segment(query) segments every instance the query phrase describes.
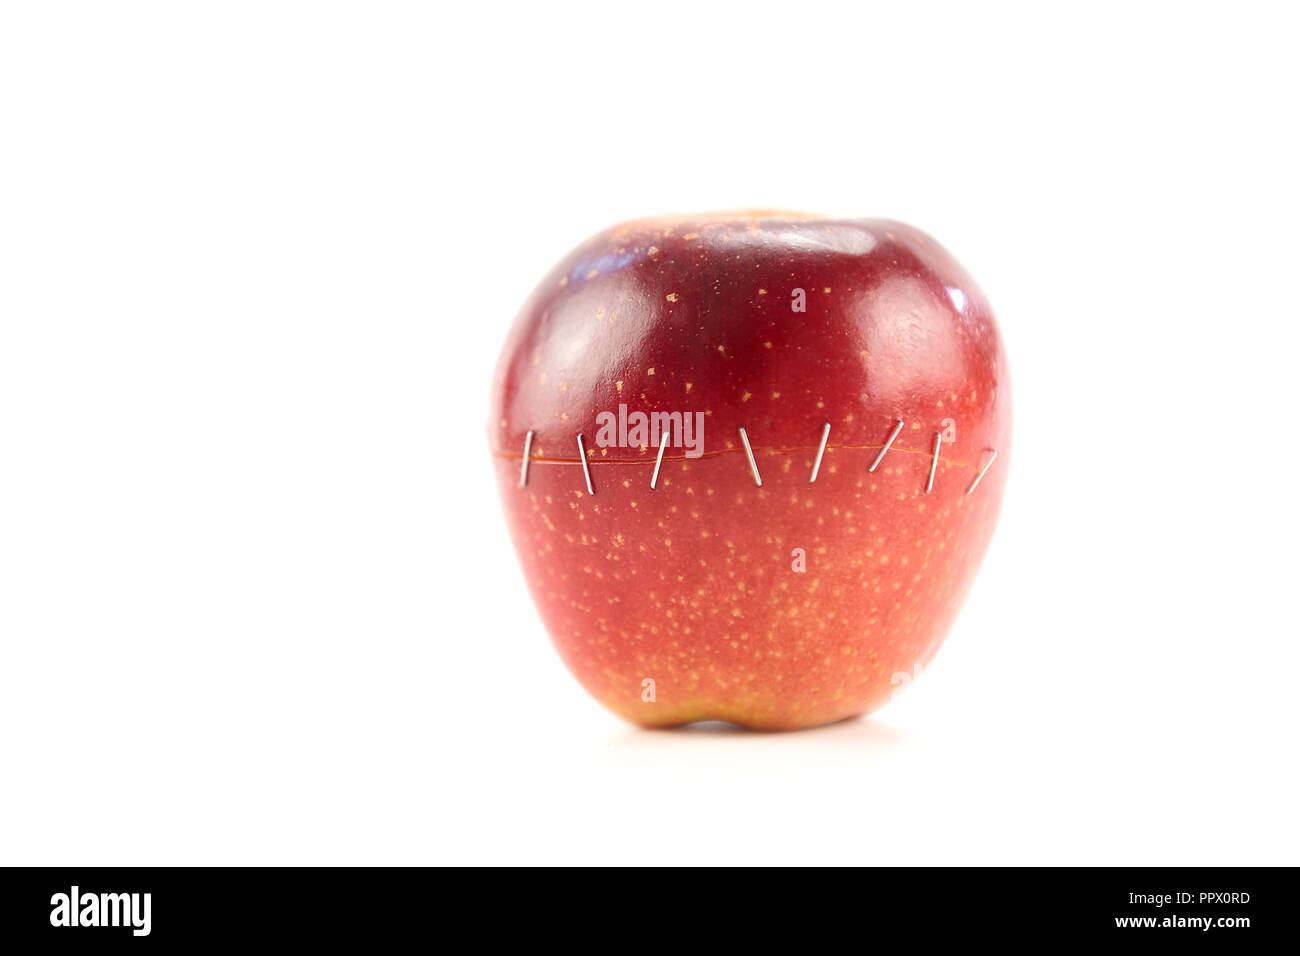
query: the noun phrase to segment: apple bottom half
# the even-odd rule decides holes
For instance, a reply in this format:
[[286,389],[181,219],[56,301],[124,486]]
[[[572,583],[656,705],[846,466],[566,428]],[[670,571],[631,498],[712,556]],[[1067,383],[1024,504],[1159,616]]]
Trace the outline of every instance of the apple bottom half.
[[[816,449],[754,450],[764,487],[757,487],[742,448],[695,459],[665,457],[655,490],[648,487],[655,462],[590,459],[595,496],[588,494],[579,461],[532,460],[526,487],[520,487],[521,456],[498,451],[494,459],[511,534],[535,603],[562,659],[583,686],[608,709],[637,725],[665,726],[720,719],[756,729],[798,729],[823,724],[875,710],[932,659],[967,594],[996,524],[1005,474],[1005,452],[969,496],[966,491],[979,469],[978,450],[954,445],[941,456],[931,493],[923,493],[932,460],[923,433],[901,435],[875,473],[867,471],[880,446],[827,447],[816,483],[809,482]],[[797,549],[803,549],[805,570],[797,571]]]

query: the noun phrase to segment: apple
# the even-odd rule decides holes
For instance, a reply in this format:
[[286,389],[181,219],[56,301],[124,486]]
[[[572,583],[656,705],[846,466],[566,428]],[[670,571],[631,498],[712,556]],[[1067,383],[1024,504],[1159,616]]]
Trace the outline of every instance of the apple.
[[763,730],[809,727],[872,711],[923,669],[938,649],[965,598],[995,528],[1010,455],[1010,395],[1006,357],[990,306],[969,275],[930,236],[899,222],[757,212],[638,220],[618,225],[586,241],[555,267],[526,302],[506,340],[495,378],[488,433],[510,533],[535,603],[560,655],[580,683],[609,710],[650,727],[720,719]]

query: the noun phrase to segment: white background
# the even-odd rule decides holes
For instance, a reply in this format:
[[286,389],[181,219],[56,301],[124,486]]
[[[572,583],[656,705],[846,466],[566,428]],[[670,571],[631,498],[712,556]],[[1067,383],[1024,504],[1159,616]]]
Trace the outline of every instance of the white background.
[[[693,4],[333,4],[12,4],[0,19],[0,863],[27,864],[733,862],[1156,864],[1297,863],[1296,434],[1298,191],[1296,23],[1283,5],[1030,5]],[[761,205],[905,219],[938,236],[977,278],[997,309],[1010,352],[1017,404],[1016,447],[1003,521],[972,596],[946,646],[918,684],[875,717],[799,734],[637,730],[604,713],[562,669],[528,600],[496,502],[485,435],[490,374],[509,321],[543,272],[589,233],[629,216]]]

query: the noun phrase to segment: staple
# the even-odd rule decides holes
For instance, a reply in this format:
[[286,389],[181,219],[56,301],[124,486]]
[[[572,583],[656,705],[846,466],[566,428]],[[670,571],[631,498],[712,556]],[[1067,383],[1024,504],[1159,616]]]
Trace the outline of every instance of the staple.
[[966,495],[970,495],[975,489],[998,455],[997,449],[991,449],[992,453],[985,464],[980,470],[966,491]]
[[868,472],[874,472],[877,468],[889,450],[898,434],[904,426],[903,420],[898,420],[890,434],[885,444],[870,467]]
[[744,446],[753,475],[757,486],[762,487],[762,482],[750,444],[744,427],[739,427],[739,433]]
[[930,493],[933,485],[942,444],[942,432],[936,432],[931,466],[925,491],[926,494]]
[[651,490],[655,489],[664,453],[669,437],[669,432],[666,428],[662,435],[654,470],[650,483]]
[[526,435],[521,471],[520,486],[526,488],[531,450],[531,446],[534,434],[534,430],[529,430]]
[[826,447],[830,429],[830,422],[824,424],[819,447],[810,477],[810,484],[816,480]]
[[583,441],[583,436],[580,432],[577,436],[577,442],[582,466],[587,488],[589,494],[594,496],[594,491]]

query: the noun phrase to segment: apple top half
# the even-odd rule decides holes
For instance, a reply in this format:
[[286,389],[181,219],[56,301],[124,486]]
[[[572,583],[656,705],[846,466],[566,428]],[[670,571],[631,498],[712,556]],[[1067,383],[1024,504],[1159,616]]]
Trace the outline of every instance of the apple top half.
[[[563,259],[533,292],[510,331],[497,372],[489,429],[495,453],[520,458],[529,431],[533,461],[577,461],[580,432],[589,462],[653,458],[658,449],[633,430],[631,443],[595,442],[599,425],[625,405],[630,412],[704,414],[703,456],[743,452],[738,430],[743,427],[754,450],[816,447],[828,423],[831,447],[881,447],[897,421],[905,423],[893,447],[929,455],[936,432],[951,442],[944,458],[971,478],[994,448],[1004,468],[1009,453],[1010,399],[1005,356],[991,308],[974,281],[946,250],[923,232],[899,222],[760,213],[635,220],[598,233]],[[684,453],[674,440],[670,458]]]

